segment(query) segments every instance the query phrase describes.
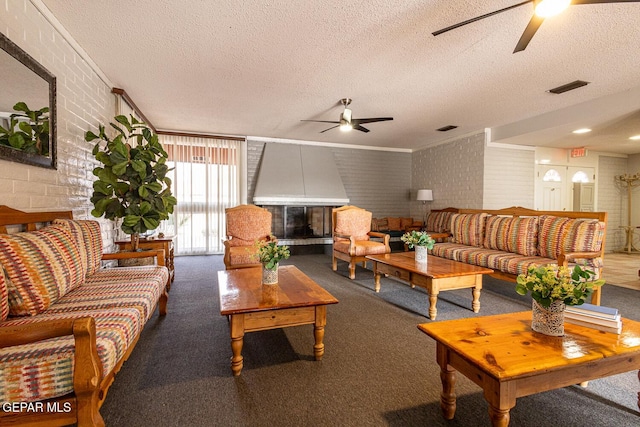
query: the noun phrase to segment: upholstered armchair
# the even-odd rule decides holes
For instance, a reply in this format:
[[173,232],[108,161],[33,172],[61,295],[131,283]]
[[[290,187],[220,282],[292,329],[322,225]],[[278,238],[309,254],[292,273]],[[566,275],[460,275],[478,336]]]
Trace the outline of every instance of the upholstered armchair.
[[[337,259],[349,262],[349,278],[354,280],[355,276],[356,263],[362,262],[363,267],[366,267],[366,255],[391,253],[389,242],[390,235],[371,231],[371,227],[372,213],[361,208],[353,206],[344,206],[332,210],[332,222],[333,244],[332,267],[335,272],[337,269]],[[383,242],[370,240],[371,237],[381,238]]]
[[271,236],[272,215],[268,210],[252,205],[241,205],[231,208],[225,209],[226,219],[226,236],[223,242],[225,250],[223,260],[227,270],[231,269],[251,267],[259,267],[260,263],[256,255],[257,251],[255,244],[255,240],[269,240]]

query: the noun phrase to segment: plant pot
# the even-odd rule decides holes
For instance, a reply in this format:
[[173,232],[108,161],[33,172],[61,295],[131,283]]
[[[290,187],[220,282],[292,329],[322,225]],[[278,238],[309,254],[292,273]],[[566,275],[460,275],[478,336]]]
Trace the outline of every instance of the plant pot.
[[551,336],[564,336],[564,318],[565,304],[561,301],[553,301],[548,309],[542,306],[535,300],[533,300],[532,307],[532,329],[537,332]]
[[415,261],[421,264],[427,264],[427,260],[428,252],[427,248],[424,246],[415,246]]
[[278,264],[276,264],[275,269],[271,270],[264,267],[264,264],[262,267],[262,284],[267,285],[273,285],[278,283]]

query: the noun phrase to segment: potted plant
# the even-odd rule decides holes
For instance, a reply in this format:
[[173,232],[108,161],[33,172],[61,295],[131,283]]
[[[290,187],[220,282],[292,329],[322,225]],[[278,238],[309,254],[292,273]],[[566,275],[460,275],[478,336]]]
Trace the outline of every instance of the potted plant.
[[49,156],[49,107],[44,107],[38,110],[30,110],[25,102],[17,102],[13,108],[17,113],[10,114],[8,128],[0,127],[0,144],[32,154],[36,154],[45,156]]
[[103,125],[99,125],[99,131],[97,135],[90,131],[86,131],[85,138],[87,142],[98,140],[93,149],[93,155],[102,165],[92,170],[97,179],[93,184],[94,191],[90,201],[94,204],[92,216],[115,220],[122,219],[121,229],[125,233],[131,235],[131,245],[133,250],[138,250],[139,234],[157,228],[162,220],[168,219],[177,202],[170,189],[171,181],[166,175],[170,170],[166,164],[168,155],[158,140],[158,136],[144,123],[131,116],[130,120],[124,115],[115,116],[116,123],[109,124],[117,132],[112,139],[108,136]]
[[427,261],[427,250],[433,249],[435,241],[427,232],[413,230],[405,233],[401,236],[401,240],[411,249],[415,248],[415,258],[417,262],[426,263]]
[[278,281],[277,269],[280,261],[290,257],[290,251],[288,246],[284,245],[278,245],[276,238],[272,236],[267,240],[260,240],[256,241],[257,251],[257,256],[262,265],[262,284],[276,284]]
[[581,305],[590,297],[595,287],[605,285],[605,279],[594,280],[594,272],[581,268],[578,264],[572,270],[564,266],[552,265],[529,267],[527,274],[517,275],[516,292],[521,295],[526,295],[530,292],[532,297],[533,313],[532,329],[545,334],[555,336],[564,336],[564,310],[567,305]]

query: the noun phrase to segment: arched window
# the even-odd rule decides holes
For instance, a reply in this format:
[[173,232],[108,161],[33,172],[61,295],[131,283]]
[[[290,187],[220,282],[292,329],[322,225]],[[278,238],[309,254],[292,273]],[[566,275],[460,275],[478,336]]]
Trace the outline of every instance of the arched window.
[[545,182],[560,182],[562,181],[561,176],[557,170],[553,169],[549,169],[545,174],[543,178],[544,183]]
[[583,171],[578,171],[573,175],[572,180],[573,183],[587,183],[589,182],[589,178],[587,174]]

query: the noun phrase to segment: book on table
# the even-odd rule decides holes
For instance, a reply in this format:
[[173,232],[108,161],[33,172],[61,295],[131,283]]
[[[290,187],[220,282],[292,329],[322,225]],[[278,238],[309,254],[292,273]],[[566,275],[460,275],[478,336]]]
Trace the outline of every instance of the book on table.
[[598,306],[590,304],[584,304],[580,306],[568,306],[565,310],[565,318],[566,322],[594,328],[605,331],[620,334],[622,327],[621,317],[617,309],[608,307]]
[[591,316],[604,318],[611,319],[615,319],[619,316],[618,309],[614,308],[585,303],[578,306],[567,306],[566,309],[567,312],[579,313]]
[[565,322],[595,329],[616,334],[620,334],[622,330],[622,324],[621,320],[618,324],[614,325],[616,326],[604,325],[578,319],[567,317],[565,312]]

